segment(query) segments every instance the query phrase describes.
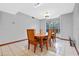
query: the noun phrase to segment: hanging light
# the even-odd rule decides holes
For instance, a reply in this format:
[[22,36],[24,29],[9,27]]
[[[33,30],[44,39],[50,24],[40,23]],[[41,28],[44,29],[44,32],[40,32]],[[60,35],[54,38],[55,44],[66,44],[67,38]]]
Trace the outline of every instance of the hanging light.
[[50,17],[50,13],[49,12],[45,12],[45,16],[44,14],[45,19],[49,19]]

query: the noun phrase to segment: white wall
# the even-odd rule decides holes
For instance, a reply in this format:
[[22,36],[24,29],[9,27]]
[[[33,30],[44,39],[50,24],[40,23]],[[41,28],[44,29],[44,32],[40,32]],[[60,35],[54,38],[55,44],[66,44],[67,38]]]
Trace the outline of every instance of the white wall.
[[73,25],[74,23],[73,28],[73,37],[76,42],[77,47],[79,47],[79,3],[76,3],[75,6],[73,13],[74,13],[73,16]]
[[72,39],[73,37],[72,38],[73,34],[73,13],[70,13],[62,15],[60,17],[60,32],[62,37],[68,38],[70,36]]
[[35,26],[36,32],[39,32],[39,24],[38,20],[32,19],[32,17],[24,14],[20,12],[15,15],[9,14],[10,13],[0,11],[0,44],[1,44],[14,41],[24,39],[26,39],[26,34],[25,29],[30,28],[34,28]]

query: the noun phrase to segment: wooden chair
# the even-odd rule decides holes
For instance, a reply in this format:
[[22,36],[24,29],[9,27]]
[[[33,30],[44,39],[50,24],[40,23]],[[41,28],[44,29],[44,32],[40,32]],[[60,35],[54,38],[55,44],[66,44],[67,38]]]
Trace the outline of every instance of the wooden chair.
[[49,44],[51,47],[51,42],[52,30],[50,28],[48,31],[48,36]]
[[51,47],[51,42],[52,30],[50,29],[48,29],[48,37],[47,35],[44,39],[45,42],[46,40],[46,44],[48,50],[48,43]]
[[35,53],[38,42],[34,37],[34,33],[35,35],[34,30],[35,29],[27,29],[27,33],[28,41],[28,49],[30,49],[30,44],[33,44],[34,46],[34,53]]
[[53,42],[56,42],[56,30],[52,30],[52,34],[51,39],[52,37]]

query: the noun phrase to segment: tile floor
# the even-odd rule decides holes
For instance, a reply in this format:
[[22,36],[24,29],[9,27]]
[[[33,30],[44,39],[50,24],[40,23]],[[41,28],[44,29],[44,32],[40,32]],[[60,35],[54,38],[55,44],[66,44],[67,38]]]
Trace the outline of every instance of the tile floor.
[[[39,50],[37,46],[37,50],[35,51],[37,51],[34,55],[33,50],[30,49],[29,51],[27,48],[27,44],[28,46],[27,40],[25,41],[20,42],[12,44],[7,45],[5,46],[1,46],[0,49],[0,56],[78,56],[77,52],[76,52],[75,48],[70,46],[69,41],[61,40],[57,38],[56,39],[56,43],[51,42],[54,43],[52,45],[54,44],[55,48],[49,48],[49,50],[46,50],[46,48],[43,49],[43,52],[40,51],[40,48]],[[53,47],[54,46],[52,46],[52,47]],[[54,50],[53,51],[53,49],[54,49]]]

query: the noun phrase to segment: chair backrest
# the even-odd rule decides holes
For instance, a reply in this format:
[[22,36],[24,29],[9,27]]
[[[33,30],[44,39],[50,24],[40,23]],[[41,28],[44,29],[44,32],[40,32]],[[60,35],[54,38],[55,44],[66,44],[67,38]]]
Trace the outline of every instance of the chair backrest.
[[27,35],[28,39],[30,42],[34,42],[35,41],[34,36],[34,29],[27,29]]
[[52,30],[50,29],[48,29],[48,40],[50,40],[52,35]]
[[52,35],[52,39],[56,38],[56,30],[54,29],[53,28],[52,33],[55,33],[53,34]]
[[57,32],[56,29],[52,29],[52,33],[53,31],[56,35]]

